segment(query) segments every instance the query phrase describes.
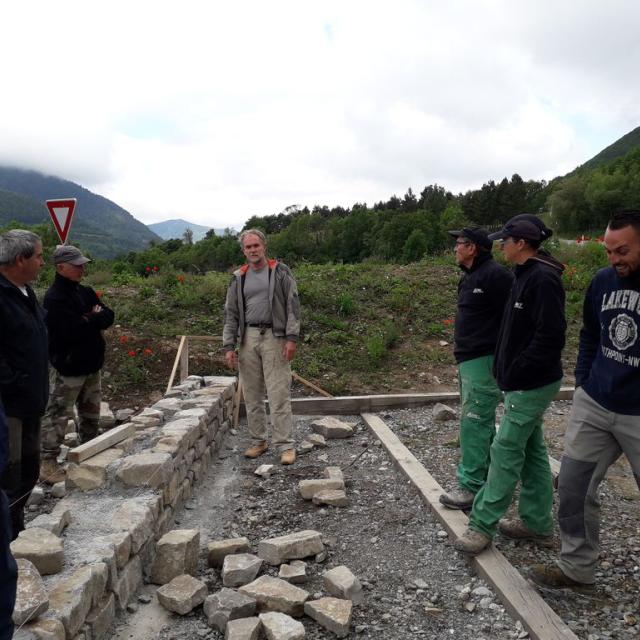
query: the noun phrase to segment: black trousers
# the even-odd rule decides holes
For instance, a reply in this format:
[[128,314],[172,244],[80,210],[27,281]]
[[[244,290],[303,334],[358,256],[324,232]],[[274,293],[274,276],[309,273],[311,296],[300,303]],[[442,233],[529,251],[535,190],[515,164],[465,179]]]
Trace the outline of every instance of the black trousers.
[[38,481],[40,464],[40,417],[22,418],[7,416],[7,421],[9,432],[9,463],[0,481],[0,487],[6,494],[9,504],[12,534],[11,540],[15,539],[24,528],[24,508],[34,487]]
[[14,626],[12,620],[12,615],[15,603],[17,578],[17,568],[15,560],[10,552],[11,530],[8,501],[4,493],[0,489],[0,640],[10,640],[13,634]]

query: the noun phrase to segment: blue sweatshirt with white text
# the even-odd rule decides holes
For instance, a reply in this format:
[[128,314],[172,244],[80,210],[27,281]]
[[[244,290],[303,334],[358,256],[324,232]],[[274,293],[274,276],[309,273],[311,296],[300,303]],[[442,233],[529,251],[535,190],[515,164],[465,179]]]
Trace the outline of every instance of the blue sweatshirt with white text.
[[579,350],[575,373],[576,386],[581,386],[590,397],[607,410],[624,415],[640,415],[640,270],[626,278],[620,278],[612,266],[598,271],[592,280],[586,293],[583,310],[583,326],[581,330]]

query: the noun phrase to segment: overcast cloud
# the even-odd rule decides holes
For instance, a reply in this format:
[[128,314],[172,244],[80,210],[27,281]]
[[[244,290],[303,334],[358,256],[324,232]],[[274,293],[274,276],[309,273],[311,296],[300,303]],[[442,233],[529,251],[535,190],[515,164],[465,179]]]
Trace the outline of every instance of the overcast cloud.
[[459,2],[401,1],[246,1],[242,2],[114,0],[100,4],[83,1],[31,2],[27,0],[3,7],[2,68],[3,99],[0,105],[0,163],[51,173],[76,182],[119,203],[144,223],[179,217],[210,226],[240,228],[248,216],[277,213],[289,205],[373,203],[436,182],[455,192],[478,187],[485,181],[518,173],[524,178],[547,179],[565,173],[640,124],[640,85],[636,80],[640,63],[640,4],[626,1],[523,2],[498,0]]

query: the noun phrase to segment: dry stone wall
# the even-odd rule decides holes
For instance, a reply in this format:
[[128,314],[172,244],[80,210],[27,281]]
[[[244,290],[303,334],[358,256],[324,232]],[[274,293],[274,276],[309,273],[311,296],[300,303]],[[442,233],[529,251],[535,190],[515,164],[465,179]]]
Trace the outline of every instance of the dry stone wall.
[[[45,568],[43,581],[48,600],[48,609],[39,598],[37,610],[23,629],[37,638],[53,638],[63,640],[101,640],[108,636],[117,611],[124,609],[145,580],[153,579],[157,541],[170,530],[174,514],[190,496],[194,483],[202,478],[222,444],[230,425],[236,380],[232,377],[192,377],[169,391],[163,399],[130,419],[135,428],[134,436],[78,464],[70,465],[67,482],[68,495],[58,503],[52,513],[35,518],[15,545],[23,550],[21,557]],[[53,549],[35,546],[33,540],[50,540]]]

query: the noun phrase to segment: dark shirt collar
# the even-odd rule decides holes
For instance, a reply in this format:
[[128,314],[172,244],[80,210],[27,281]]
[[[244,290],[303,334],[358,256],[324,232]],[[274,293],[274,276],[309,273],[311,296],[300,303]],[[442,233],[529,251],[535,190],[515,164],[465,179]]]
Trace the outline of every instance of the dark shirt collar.
[[471,266],[467,268],[463,265],[459,265],[462,271],[466,273],[471,273],[476,270],[480,266],[486,262],[493,259],[492,253],[488,252],[482,252],[475,257],[473,262]]

